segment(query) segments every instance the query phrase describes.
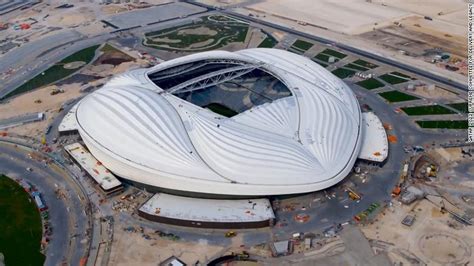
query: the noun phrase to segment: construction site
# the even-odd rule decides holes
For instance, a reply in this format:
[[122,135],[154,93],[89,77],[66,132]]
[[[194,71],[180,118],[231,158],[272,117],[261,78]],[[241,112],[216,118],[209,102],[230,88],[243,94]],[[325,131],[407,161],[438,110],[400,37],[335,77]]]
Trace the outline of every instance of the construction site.
[[[184,1],[150,0],[144,1],[79,1],[67,4],[62,1],[4,1],[0,6],[0,172],[25,181],[53,188],[40,190],[46,203],[54,208],[49,211],[54,228],[44,232],[50,242],[41,249],[47,257],[46,266],[67,263],[85,265],[440,265],[466,265],[473,261],[474,231],[474,146],[465,141],[468,122],[468,93],[455,84],[432,78],[436,75],[464,85],[467,77],[467,14],[465,1],[432,0],[423,5],[406,0],[355,0],[342,4],[331,1],[279,1],[201,0],[196,3]],[[271,48],[285,50],[306,57],[346,83],[353,92],[364,115],[363,123],[382,132],[364,158],[359,158],[348,175],[338,184],[316,192],[241,199],[199,199],[153,190],[117,176],[94,157],[79,133],[75,118],[76,104],[116,76],[128,71],[159,65],[166,61],[195,53],[214,50],[237,51],[249,48]],[[342,48],[339,42],[423,70],[425,74]],[[51,248],[68,247],[68,255],[58,256]],[[66,205],[61,215],[56,214],[63,201],[80,201]],[[49,180],[53,175],[48,171],[58,171],[62,179]],[[328,38],[329,43],[319,42],[318,37]]]
[[222,1],[218,0],[201,0],[200,2],[223,8],[231,9],[235,12],[244,15],[249,16],[311,34],[328,38],[334,41],[355,45],[369,51],[376,51],[382,54],[419,66],[428,66],[431,72],[442,72],[456,80],[465,81],[467,74],[466,54],[467,50],[467,14],[465,2],[461,0],[451,1],[434,0],[425,5],[406,0],[354,0],[344,5],[330,1],[319,1],[315,3],[302,0],[289,2],[283,1],[261,1],[249,4],[241,0]]

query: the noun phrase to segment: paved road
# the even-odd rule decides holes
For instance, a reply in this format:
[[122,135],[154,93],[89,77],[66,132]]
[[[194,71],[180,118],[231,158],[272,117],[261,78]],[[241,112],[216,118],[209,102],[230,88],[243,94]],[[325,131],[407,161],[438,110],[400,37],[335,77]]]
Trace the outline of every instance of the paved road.
[[32,122],[39,121],[40,119],[40,114],[38,113],[29,113],[31,114],[27,114],[10,118],[0,120],[0,129],[2,129],[19,125]]
[[[94,36],[84,36],[74,30],[66,29],[58,33],[24,45],[7,53],[0,58],[0,74],[13,68],[14,72],[9,77],[0,82],[0,99],[28,80],[41,73],[60,60],[73,53],[90,46],[103,43],[110,39],[117,37],[117,32],[113,31]],[[185,10],[177,8],[173,5],[166,5],[172,7],[166,12],[170,13],[159,23],[150,25],[144,25],[131,30],[134,34],[138,34],[145,33],[172,23],[176,24],[180,22],[207,12],[207,8],[196,7],[191,5]],[[177,7],[188,6],[184,3],[176,3]],[[126,27],[127,22],[125,19],[121,22],[121,26]],[[130,21],[127,23],[131,25],[136,22]],[[131,15],[136,12],[132,12]]]
[[198,6],[189,4],[182,2],[178,2],[174,3],[170,3],[148,8],[144,9],[139,9],[133,12],[126,12],[111,16],[107,21],[118,27],[122,29],[133,27],[146,25],[152,23],[154,23],[178,18],[187,16],[191,14],[206,12],[208,8],[203,8]]
[[[0,172],[4,173],[12,177],[20,177],[30,182],[36,186],[42,194],[43,199],[49,208],[49,215],[53,233],[47,249],[45,265],[60,265],[64,259],[70,261],[71,265],[78,265],[80,260],[84,255],[88,243],[83,241],[86,237],[87,218],[84,212],[84,206],[82,201],[78,197],[72,184],[70,184],[62,174],[41,162],[35,160],[29,159],[27,155],[30,151],[20,148],[16,148],[12,145],[0,142]],[[56,186],[63,189],[67,196],[65,199],[58,199],[55,192]],[[25,169],[30,166],[34,171],[30,172]]]
[[[315,231],[335,223],[347,221],[355,214],[367,208],[372,202],[388,200],[391,189],[398,180],[399,171],[404,160],[407,156],[403,151],[403,144],[413,144],[428,143],[433,140],[440,141],[452,137],[460,137],[453,133],[439,134],[420,131],[407,117],[393,113],[390,106],[369,92],[355,87],[354,91],[361,97],[361,103],[368,103],[382,120],[395,126],[394,134],[398,136],[399,144],[391,145],[389,160],[385,166],[370,177],[372,180],[364,184],[353,178],[359,192],[364,194],[363,200],[358,203],[347,200],[347,195],[337,187],[331,188],[326,191],[299,196],[293,200],[305,204],[306,212],[312,217],[308,223],[301,224],[294,222],[293,215],[304,211],[284,212],[277,212],[278,218],[287,220],[289,225],[282,228],[275,228],[271,230],[275,237],[288,238],[294,231]],[[74,216],[79,217],[84,207],[76,204],[72,215],[65,212],[65,202],[55,202],[55,196],[48,189],[52,182],[67,185],[64,178],[38,163],[27,159],[25,155],[20,152],[0,146],[0,170],[7,172],[14,172],[29,178],[33,183],[37,182],[48,195],[45,199],[56,210],[56,214],[51,213],[52,219],[57,219],[64,222],[53,225],[55,229],[52,245],[57,245],[56,253],[48,254],[47,263],[52,265],[61,260],[58,254],[68,244],[63,240],[56,240],[55,235],[57,234],[66,236],[71,234],[63,225]],[[177,228],[149,222],[121,213],[118,220],[132,224],[141,224],[145,226],[175,233],[187,240],[193,241],[201,239],[205,239],[211,243],[222,244],[229,243],[229,239],[224,238],[222,230],[201,230]],[[104,42],[115,34],[105,34],[91,38],[79,40],[73,43],[68,43],[56,50],[42,55],[41,63],[36,72],[29,72],[28,76],[33,76],[47,68],[51,64],[73,52],[92,45]],[[245,244],[256,244],[268,241],[271,237],[267,228],[244,233]],[[327,40],[312,36],[277,25],[258,20],[254,22],[283,30],[324,43],[333,43]],[[135,29],[132,33],[137,34],[172,23],[176,24],[181,20],[177,19],[167,22]],[[53,123],[53,128],[49,141],[56,135],[57,125],[60,121],[59,117]],[[26,165],[33,165],[35,169],[34,173],[25,172]],[[15,80],[9,83],[9,89],[14,88],[15,83],[21,85],[21,81]],[[231,15],[238,16],[246,20],[254,21],[248,17],[226,11]],[[80,258],[80,248],[75,253],[73,262]],[[336,198],[327,199],[325,193],[332,194],[334,191]],[[385,58],[375,59],[390,65]],[[0,96],[8,90],[3,87],[0,90]],[[372,58],[371,54],[363,56]],[[0,68],[4,61],[0,60]],[[321,201],[313,201],[317,197]],[[84,217],[78,220],[86,221]],[[86,230],[76,230],[82,233]],[[75,244],[81,248],[80,243]],[[78,237],[74,242],[78,242]]]

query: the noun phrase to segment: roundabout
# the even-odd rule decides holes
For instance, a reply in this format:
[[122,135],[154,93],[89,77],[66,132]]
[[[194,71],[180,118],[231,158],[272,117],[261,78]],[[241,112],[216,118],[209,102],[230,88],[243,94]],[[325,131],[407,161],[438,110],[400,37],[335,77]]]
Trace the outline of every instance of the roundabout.
[[428,258],[433,261],[444,265],[447,264],[455,264],[459,263],[463,261],[471,256],[471,248],[463,240],[458,237],[451,234],[443,233],[430,233],[422,236],[419,240],[419,247],[422,253]]

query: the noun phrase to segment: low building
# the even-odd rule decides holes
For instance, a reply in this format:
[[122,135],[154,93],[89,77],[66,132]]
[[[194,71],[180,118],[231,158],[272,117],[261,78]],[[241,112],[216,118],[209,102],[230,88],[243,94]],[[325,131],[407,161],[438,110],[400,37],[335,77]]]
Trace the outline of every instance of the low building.
[[138,212],[140,216],[146,219],[162,223],[184,226],[206,228],[257,228],[270,226],[275,217],[270,203],[268,199],[256,199],[234,200],[212,199],[194,198],[178,196],[162,193],[157,193],[140,207]]

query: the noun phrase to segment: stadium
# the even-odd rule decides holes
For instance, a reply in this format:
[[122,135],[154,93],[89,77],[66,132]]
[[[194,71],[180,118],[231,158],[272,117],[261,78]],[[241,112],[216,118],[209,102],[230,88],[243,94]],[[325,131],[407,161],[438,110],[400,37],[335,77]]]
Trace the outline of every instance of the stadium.
[[[388,153],[386,135],[377,117],[373,114],[365,121],[357,100],[350,88],[341,80],[309,59],[286,51],[274,49],[248,49],[235,52],[216,51],[197,53],[165,62],[151,68],[133,70],[114,78],[101,88],[82,99],[74,108],[74,127],[79,133],[86,147],[95,158],[116,176],[139,184],[177,192],[235,196],[253,196],[294,194],[322,190],[343,180],[351,171],[357,158],[379,161],[384,161]],[[369,136],[372,142],[365,141]]]

